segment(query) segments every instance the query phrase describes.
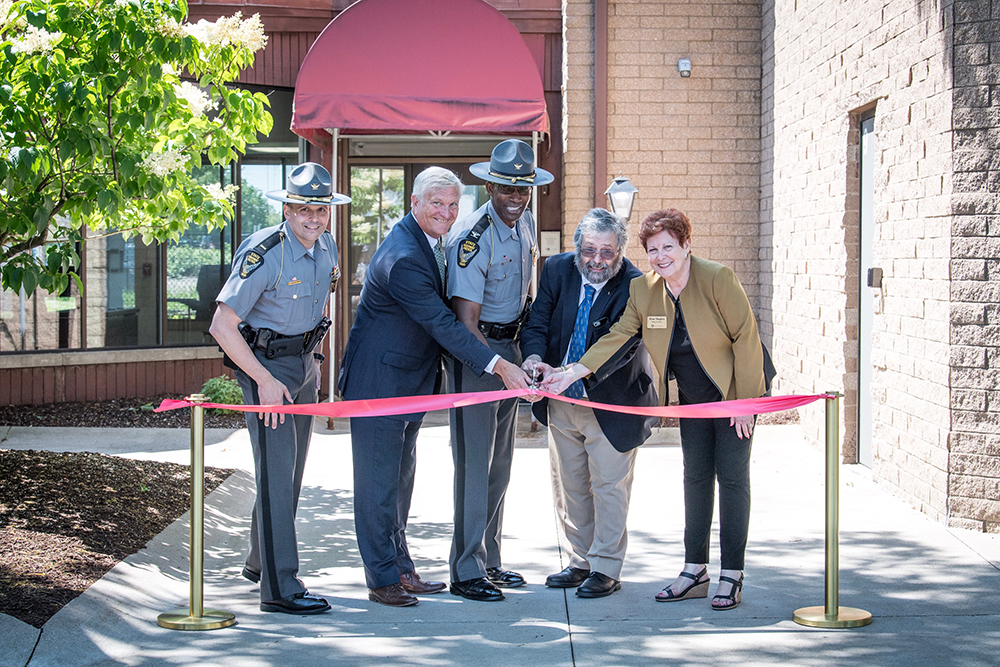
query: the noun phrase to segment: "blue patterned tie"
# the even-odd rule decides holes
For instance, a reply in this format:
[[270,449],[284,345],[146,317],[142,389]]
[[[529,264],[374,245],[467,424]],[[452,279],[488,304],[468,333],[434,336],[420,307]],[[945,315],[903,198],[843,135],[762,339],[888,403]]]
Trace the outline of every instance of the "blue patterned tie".
[[[567,365],[577,361],[583,356],[586,349],[587,330],[595,289],[592,285],[585,285],[585,296],[579,307],[568,352]],[[571,398],[579,399],[584,397],[584,387],[581,379],[571,385],[565,390],[564,395]]]

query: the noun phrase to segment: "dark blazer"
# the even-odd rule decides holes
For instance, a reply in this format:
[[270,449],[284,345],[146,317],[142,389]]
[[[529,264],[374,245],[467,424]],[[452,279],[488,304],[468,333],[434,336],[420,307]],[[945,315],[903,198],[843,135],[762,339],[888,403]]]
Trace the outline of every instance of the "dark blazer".
[[[537,297],[532,306],[527,324],[521,335],[521,350],[524,358],[536,353],[547,364],[558,368],[566,354],[575,324],[582,278],[576,264],[575,253],[569,252],[547,258],[539,281]],[[618,405],[653,406],[658,404],[654,382],[647,372],[648,355],[641,341],[637,339],[617,360],[617,368],[598,384],[584,378],[587,395],[592,401]],[[631,280],[643,274],[625,258],[622,268],[602,289],[591,309],[586,344],[588,348],[610,330],[626,308]],[[595,414],[604,434],[618,451],[628,451],[642,444],[649,436],[657,418],[627,415],[595,409]],[[547,424],[547,398],[532,405],[533,412],[542,424]]]
[[[442,347],[481,375],[496,353],[482,343],[457,319],[445,300],[435,258],[427,240],[412,214],[408,213],[389,233],[376,251],[368,268],[355,321],[350,331],[338,379],[338,388],[344,399],[349,400],[430,394],[434,392]],[[399,420],[414,421],[421,419],[422,413],[395,416]]]

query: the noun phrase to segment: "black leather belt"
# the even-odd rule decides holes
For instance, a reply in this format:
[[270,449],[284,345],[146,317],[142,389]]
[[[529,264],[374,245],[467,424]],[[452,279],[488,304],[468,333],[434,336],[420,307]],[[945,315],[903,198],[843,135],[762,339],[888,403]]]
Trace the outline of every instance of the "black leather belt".
[[485,337],[497,340],[515,339],[519,332],[521,322],[518,320],[510,323],[502,324],[483,322],[479,322],[478,327],[480,331]]
[[330,320],[324,317],[316,328],[307,332],[296,335],[284,335],[265,328],[254,329],[244,322],[239,325],[240,333],[251,347],[262,350],[268,359],[285,356],[302,355],[310,353],[325,336],[331,324]]

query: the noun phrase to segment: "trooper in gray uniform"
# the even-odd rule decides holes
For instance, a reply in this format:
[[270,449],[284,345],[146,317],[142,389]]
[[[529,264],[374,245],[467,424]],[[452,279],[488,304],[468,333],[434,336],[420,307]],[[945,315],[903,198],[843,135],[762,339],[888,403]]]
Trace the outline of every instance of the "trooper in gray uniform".
[[[448,242],[448,294],[457,317],[469,330],[504,359],[518,365],[521,361],[517,340],[520,328],[527,316],[532,268],[537,255],[535,222],[528,208],[533,187],[553,182],[551,173],[534,167],[534,151],[521,140],[505,140],[494,148],[489,162],[476,163],[469,170],[484,181],[491,200],[453,227]],[[450,559],[451,593],[473,600],[488,601],[505,599],[499,588],[521,586],[526,582],[520,574],[502,568],[500,549],[504,498],[509,480],[517,411],[517,398],[450,410],[450,420],[455,473],[455,524]],[[478,376],[462,364],[449,359],[448,376],[453,392],[472,392],[504,389],[499,379],[489,375]]]
[[[252,233],[237,249],[231,274],[217,298],[218,305],[210,330],[235,371],[247,405],[273,405],[316,402],[320,356],[313,353],[331,323],[323,315],[324,307],[340,276],[336,243],[328,230],[332,206],[349,202],[348,198],[333,191],[329,172],[319,164],[305,163],[291,169],[286,189],[267,193],[268,197],[283,202],[284,223]],[[320,613],[331,608],[324,598],[310,594],[297,576],[299,564],[294,520],[311,433],[312,416],[247,412],[246,418],[253,448],[257,495],[251,519],[250,548],[242,576],[260,584],[261,611],[304,615]]]

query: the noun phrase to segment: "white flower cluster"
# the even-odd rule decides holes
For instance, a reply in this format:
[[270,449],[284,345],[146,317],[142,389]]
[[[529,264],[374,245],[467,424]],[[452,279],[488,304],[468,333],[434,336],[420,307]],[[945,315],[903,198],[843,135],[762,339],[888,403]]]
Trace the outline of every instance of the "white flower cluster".
[[204,186],[209,195],[216,201],[228,200],[230,204],[235,204],[235,195],[239,188],[240,187],[233,184],[226,185],[224,189],[218,183],[213,183],[208,185]]
[[194,116],[200,116],[204,113],[206,109],[213,109],[217,106],[202,89],[188,81],[183,81],[174,85],[175,94],[178,98],[187,102],[191,109]]
[[11,21],[9,16],[13,7],[13,0],[0,0],[0,31],[6,28]]
[[170,17],[165,15],[161,15],[158,20],[156,28],[159,33],[164,36],[170,38],[181,38],[188,33],[182,25]]
[[38,28],[34,26],[29,26],[26,32],[18,39],[12,42],[11,47],[12,52],[30,54],[37,53],[48,54],[62,37],[62,32],[51,33],[42,28]]
[[232,17],[221,17],[218,21],[211,23],[203,19],[196,24],[185,24],[184,29],[192,36],[204,43],[225,46],[230,45],[247,48],[253,52],[263,49],[266,45],[268,39],[264,32],[264,28],[258,13],[243,21],[241,12],[236,12]]
[[184,167],[188,161],[188,156],[181,151],[168,150],[162,153],[151,153],[143,161],[142,166],[145,171],[161,178],[166,176],[170,173]]

